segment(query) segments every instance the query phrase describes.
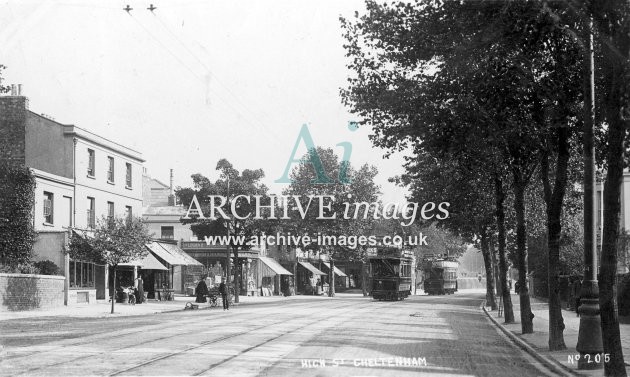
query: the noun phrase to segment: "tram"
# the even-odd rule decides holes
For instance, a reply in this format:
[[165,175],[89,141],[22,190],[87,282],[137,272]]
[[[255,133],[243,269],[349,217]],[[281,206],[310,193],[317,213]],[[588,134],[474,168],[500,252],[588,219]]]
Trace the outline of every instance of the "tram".
[[413,286],[412,277],[412,271],[415,264],[413,254],[408,251],[399,249],[395,247],[379,247],[368,256],[371,293],[374,299],[383,300],[402,300],[410,295]]
[[457,272],[459,264],[457,260],[453,258],[445,257],[438,255],[432,255],[425,255],[422,261],[422,269],[424,292],[430,295],[437,295],[452,294],[457,291]]

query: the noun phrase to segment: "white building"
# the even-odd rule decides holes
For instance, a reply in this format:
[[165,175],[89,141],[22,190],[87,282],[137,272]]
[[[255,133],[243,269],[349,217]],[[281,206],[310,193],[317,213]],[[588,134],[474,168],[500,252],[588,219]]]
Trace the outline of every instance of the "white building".
[[70,260],[65,252],[71,228],[90,232],[101,217],[141,215],[142,205],[142,156],[139,152],[73,125],[66,125],[28,110],[26,97],[20,96],[2,96],[0,100],[1,117],[3,126],[0,133],[11,142],[9,155],[13,161],[30,168],[35,175],[36,185],[34,215],[34,227],[38,234],[34,248],[35,260],[51,260],[60,267],[66,278],[65,303],[94,302],[98,299],[105,299],[109,296],[107,267],[88,261]]

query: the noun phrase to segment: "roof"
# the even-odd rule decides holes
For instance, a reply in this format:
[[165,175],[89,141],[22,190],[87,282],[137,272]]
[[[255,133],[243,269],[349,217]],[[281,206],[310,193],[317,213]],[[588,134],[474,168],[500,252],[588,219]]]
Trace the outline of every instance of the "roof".
[[122,266],[140,266],[144,270],[167,270],[169,269],[162,264],[149,252],[146,256],[137,260],[132,261],[128,263],[122,263],[118,265]]
[[[343,277],[347,277],[347,276],[344,272],[337,268],[337,266],[334,266],[334,273],[338,276]],[[329,270],[330,268],[330,267],[329,263],[325,262],[322,262],[322,264],[326,266]]]
[[146,245],[150,251],[170,265],[202,265],[202,264],[187,254],[180,248],[176,245],[171,244],[157,241],[154,241]]
[[311,264],[307,262],[298,262],[298,264],[302,266],[308,270],[315,275],[327,275],[327,274],[318,269],[314,266]]
[[259,259],[278,275],[293,275],[293,274],[280,265],[276,260],[272,259],[273,258],[259,256]]

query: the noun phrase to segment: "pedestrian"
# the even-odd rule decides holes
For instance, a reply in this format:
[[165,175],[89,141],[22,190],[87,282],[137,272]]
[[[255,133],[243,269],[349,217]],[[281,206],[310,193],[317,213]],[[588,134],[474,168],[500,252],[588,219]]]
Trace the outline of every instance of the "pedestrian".
[[144,298],[143,279],[140,277],[139,277],[135,280],[137,280],[136,296],[136,303],[140,304],[144,302]]
[[207,301],[206,297],[209,295],[209,291],[207,285],[205,281],[205,276],[200,279],[200,280],[195,290],[196,298],[196,303],[206,303]]
[[572,291],[575,302],[575,308],[576,314],[579,318],[580,315],[578,310],[580,303],[580,296],[582,284],[581,277],[577,277],[573,283],[572,287]]
[[219,293],[220,293],[222,297],[223,307],[224,310],[229,310],[228,292],[228,288],[225,283],[226,282],[222,281],[219,286]]

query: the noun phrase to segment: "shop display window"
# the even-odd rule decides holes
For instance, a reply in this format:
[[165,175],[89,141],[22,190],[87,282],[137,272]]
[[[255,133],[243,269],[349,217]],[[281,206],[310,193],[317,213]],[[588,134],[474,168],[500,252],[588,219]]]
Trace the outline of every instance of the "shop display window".
[[95,264],[90,262],[79,261],[71,260],[69,264],[69,282],[70,288],[95,288]]

